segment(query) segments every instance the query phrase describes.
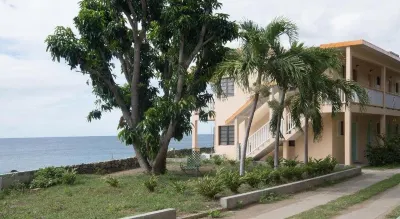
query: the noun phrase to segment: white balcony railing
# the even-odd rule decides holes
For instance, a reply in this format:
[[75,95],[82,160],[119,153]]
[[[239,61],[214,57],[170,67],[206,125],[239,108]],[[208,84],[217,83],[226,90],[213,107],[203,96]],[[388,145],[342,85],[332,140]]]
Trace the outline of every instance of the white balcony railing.
[[386,92],[385,99],[385,107],[393,109],[400,109],[400,96],[395,95],[387,93]]
[[[370,105],[379,106],[383,106],[383,92],[381,91],[365,88],[367,90],[369,98]],[[355,102],[359,102],[358,98],[357,97]]]
[[252,134],[248,139],[248,144],[246,150],[246,154],[248,154],[252,152],[263,145],[265,143],[271,138],[271,134],[269,129],[270,125],[270,123],[268,122]]

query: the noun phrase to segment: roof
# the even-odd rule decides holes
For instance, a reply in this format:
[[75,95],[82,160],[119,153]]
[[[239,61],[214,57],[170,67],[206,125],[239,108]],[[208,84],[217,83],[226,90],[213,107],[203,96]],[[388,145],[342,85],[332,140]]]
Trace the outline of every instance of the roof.
[[360,46],[368,48],[387,56],[395,60],[396,61],[400,62],[400,57],[397,56],[393,54],[389,51],[387,51],[365,40],[361,39],[360,40],[346,41],[339,42],[333,43],[321,44],[320,47],[323,48],[342,48],[354,46]]

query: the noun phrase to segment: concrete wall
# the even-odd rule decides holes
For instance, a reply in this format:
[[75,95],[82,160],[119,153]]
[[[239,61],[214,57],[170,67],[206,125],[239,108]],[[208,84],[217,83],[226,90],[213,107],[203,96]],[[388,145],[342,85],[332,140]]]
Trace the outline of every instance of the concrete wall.
[[[322,135],[320,139],[314,142],[314,133],[312,132],[311,123],[309,127],[308,146],[308,153],[309,157],[320,159],[320,158],[324,158],[328,155],[333,155],[332,142],[332,137],[333,131],[332,120],[330,114],[324,114],[323,117],[323,131]],[[297,156],[297,160],[304,161],[304,133],[300,137],[295,140],[294,154],[293,158]]]
[[35,171],[27,171],[23,172],[20,172],[5,174],[0,175],[0,190],[8,188],[18,182],[21,183],[28,183],[32,181],[34,174]]

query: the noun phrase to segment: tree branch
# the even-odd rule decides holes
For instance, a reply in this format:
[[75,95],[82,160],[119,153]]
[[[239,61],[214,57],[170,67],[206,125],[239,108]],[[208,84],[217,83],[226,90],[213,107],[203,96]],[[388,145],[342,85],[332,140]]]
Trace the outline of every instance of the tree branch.
[[128,83],[129,85],[131,82],[131,77],[128,70],[128,66],[127,66],[128,64],[121,54],[118,54],[116,55],[118,59],[119,59],[121,63],[121,67],[122,71],[123,72]]
[[146,0],[141,0],[142,12],[143,16],[142,14],[142,29],[140,33],[140,36],[142,40],[146,38],[145,37],[146,35],[144,34],[147,29],[148,24],[147,15],[147,4]]
[[196,46],[192,52],[188,57],[183,66],[186,71],[188,67],[193,60],[197,53],[199,52],[203,45],[204,39],[206,33],[207,25],[205,24],[203,24],[200,34],[199,40]]
[[212,41],[215,37],[215,35],[212,36],[208,39],[205,41],[204,42],[202,46],[204,47],[205,45]]

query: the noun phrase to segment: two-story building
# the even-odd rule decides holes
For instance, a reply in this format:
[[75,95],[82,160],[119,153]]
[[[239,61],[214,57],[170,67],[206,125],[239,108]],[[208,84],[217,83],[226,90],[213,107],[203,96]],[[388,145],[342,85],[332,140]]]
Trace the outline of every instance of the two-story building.
[[[313,142],[313,132],[309,132],[309,156],[315,158],[323,158],[331,154],[340,163],[348,165],[356,163],[366,163],[365,153],[366,145],[377,140],[377,134],[390,135],[394,133],[399,133],[400,117],[400,59],[398,55],[392,52],[384,50],[364,40],[342,42],[325,44],[321,45],[322,48],[337,48],[342,51],[345,58],[343,62],[343,77],[357,82],[367,90],[370,102],[363,112],[355,100],[349,107],[343,107],[341,112],[332,117],[330,103],[323,104],[322,108],[324,129],[320,141]],[[244,143],[245,130],[250,112],[252,101],[250,94],[244,92],[229,78],[225,78],[222,83],[226,98],[220,99],[215,98],[215,117],[210,119],[215,121],[214,144],[215,153],[223,155],[230,159],[239,159],[239,145]],[[250,133],[246,155],[259,160],[274,151],[274,139],[269,130],[269,123],[271,112],[267,102],[268,97],[260,100],[255,113]],[[302,161],[304,152],[304,133],[296,128],[292,122],[290,115],[285,112],[281,129],[283,136],[280,149],[281,155],[285,158],[297,158]],[[198,119],[197,115],[193,115],[192,120],[194,125],[192,141],[192,147],[197,149],[197,127]],[[276,96],[277,88],[273,88],[270,98]]]

